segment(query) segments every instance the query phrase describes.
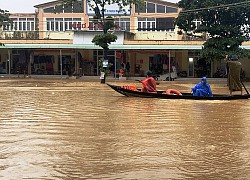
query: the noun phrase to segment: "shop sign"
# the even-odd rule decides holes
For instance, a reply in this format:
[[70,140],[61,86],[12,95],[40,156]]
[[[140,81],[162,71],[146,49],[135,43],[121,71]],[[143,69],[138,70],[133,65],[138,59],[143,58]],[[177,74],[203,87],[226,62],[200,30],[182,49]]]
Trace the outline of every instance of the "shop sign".
[[108,67],[108,60],[103,60],[103,67],[106,68]]
[[[105,15],[124,15],[124,11],[120,10],[122,11],[119,11],[119,6],[116,4],[112,4],[108,5],[105,5]],[[94,6],[94,7],[96,6],[94,1],[90,1],[92,2],[87,2],[87,14],[90,15],[94,15],[95,13],[92,7],[90,6]],[[131,14],[130,7],[129,5],[122,8],[125,9],[126,15],[130,15]],[[102,8],[100,7],[102,6],[98,5],[100,9]]]
[[[92,28],[96,29],[94,28],[102,29],[102,24],[101,23],[95,24],[90,22],[88,26],[87,27],[87,23],[82,23],[84,24],[80,23],[75,24],[77,23],[75,23],[70,25],[70,28],[79,29],[83,29],[87,28],[94,29]],[[119,29],[122,27],[116,25],[117,26],[114,28]]]

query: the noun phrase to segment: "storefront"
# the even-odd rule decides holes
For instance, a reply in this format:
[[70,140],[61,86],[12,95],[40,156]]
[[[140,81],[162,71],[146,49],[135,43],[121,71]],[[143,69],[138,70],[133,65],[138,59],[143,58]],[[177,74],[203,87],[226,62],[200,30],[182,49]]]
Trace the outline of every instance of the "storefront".
[[[96,76],[100,74],[98,65],[98,61],[103,57],[103,51],[101,48],[94,45],[86,44],[36,44],[6,44],[1,48],[0,59],[0,69],[2,74],[16,74],[21,73],[43,75],[79,75]],[[156,74],[163,74],[171,72],[175,66],[179,77],[200,77],[202,76],[213,77],[219,68],[223,70],[225,63],[223,60],[210,62],[205,60],[199,59],[199,52],[201,48],[201,45],[152,45],[115,44],[111,44],[108,56],[109,63],[112,63],[111,69],[111,76],[118,72],[121,67],[125,68],[125,66],[128,62],[130,68],[129,73],[130,76],[145,76],[145,72],[150,69]],[[242,62],[243,68],[247,78],[249,75],[248,68],[250,64],[247,58],[239,60]]]

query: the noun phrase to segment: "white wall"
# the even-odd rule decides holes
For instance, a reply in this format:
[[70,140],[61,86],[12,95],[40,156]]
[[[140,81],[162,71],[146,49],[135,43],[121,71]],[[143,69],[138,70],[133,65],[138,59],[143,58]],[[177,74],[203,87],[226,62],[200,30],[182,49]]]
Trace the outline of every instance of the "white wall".
[[246,77],[250,77],[250,71],[249,73],[250,66],[249,59],[247,58],[243,58],[239,60],[242,64],[242,68],[245,72]]
[[[75,32],[74,35],[73,40],[73,44],[93,44],[92,41],[93,37],[98,34],[102,34],[103,33],[102,31],[98,32],[86,31],[82,31],[84,32]],[[117,41],[111,44],[123,44],[124,40],[124,32],[116,32],[115,34],[118,36]]]
[[45,39],[73,39],[74,32],[70,31],[67,32],[66,30],[66,32],[62,31],[54,32],[56,31],[51,32],[53,31],[47,31],[43,33],[44,40]]
[[175,31],[169,31],[163,32],[165,31],[159,32],[148,32],[144,31],[146,32],[140,32],[140,31],[136,33],[135,36],[134,40],[177,40],[177,33],[176,35]]

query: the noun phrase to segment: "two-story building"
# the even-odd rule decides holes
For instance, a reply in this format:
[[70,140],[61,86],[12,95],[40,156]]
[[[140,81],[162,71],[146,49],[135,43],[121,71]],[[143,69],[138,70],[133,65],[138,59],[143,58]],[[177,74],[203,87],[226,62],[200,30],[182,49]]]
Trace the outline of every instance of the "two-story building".
[[[102,32],[102,27],[98,24],[94,24],[94,14],[86,0],[80,0],[69,6],[65,7],[59,13],[55,13],[55,8],[59,1],[53,1],[35,6],[36,10],[35,13],[27,14],[23,13],[15,14],[11,14],[10,18],[14,22],[10,25],[2,25],[0,32],[0,42],[6,44],[0,48],[0,73],[15,74],[15,73],[42,74],[72,74],[99,75],[98,62],[103,56],[103,51],[99,46],[95,46],[92,42],[93,36]],[[116,29],[112,30],[118,37],[117,41],[111,44],[108,55],[108,59],[113,65],[110,70],[114,73],[118,71],[122,64],[130,63],[130,76],[144,76],[146,71],[150,69],[156,74],[160,74],[169,73],[175,67],[180,76],[193,77],[204,75],[211,77],[219,68],[224,69],[224,65],[223,61],[215,61],[205,64],[199,64],[199,52],[205,39],[189,38],[177,33],[178,29],[174,24],[174,20],[178,15],[180,10],[176,4],[159,0],[145,0],[145,8],[141,10],[133,4],[131,8],[126,7],[128,13],[124,14],[118,11],[116,5],[111,5],[106,7],[106,15],[115,18]],[[246,76],[250,76],[248,59],[242,59],[243,67],[246,73]],[[250,50],[250,43],[245,43],[244,47]]]

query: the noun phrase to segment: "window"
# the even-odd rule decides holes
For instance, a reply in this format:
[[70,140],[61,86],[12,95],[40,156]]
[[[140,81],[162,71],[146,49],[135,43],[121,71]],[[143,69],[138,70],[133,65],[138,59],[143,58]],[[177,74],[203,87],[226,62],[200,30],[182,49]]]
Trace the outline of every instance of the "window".
[[161,5],[157,5],[157,13],[165,13],[165,6]]
[[24,31],[28,30],[26,28],[26,23],[28,22],[23,22],[23,31]]
[[81,18],[46,18],[46,27],[47,31],[65,31],[78,29],[79,30],[83,29],[83,20],[82,22]]
[[143,7],[139,7],[138,5],[135,5],[135,12],[138,13],[146,13],[146,1],[145,4]]
[[17,30],[18,28],[18,24],[19,23],[15,22],[13,23],[13,27],[14,25],[13,30]]
[[55,31],[59,31],[59,24],[56,20],[55,25]]
[[170,30],[174,29],[174,18],[157,18],[156,21],[156,27],[157,31],[163,31]]
[[[82,13],[84,12],[83,8],[83,4],[82,0],[77,0],[79,1],[76,1],[72,3],[68,3],[64,4],[64,6],[62,8],[58,9],[59,13]],[[44,13],[54,13],[55,11],[55,6],[46,8],[43,9]]]
[[117,18],[113,21],[115,21],[116,29],[120,30],[124,30],[129,31],[130,29],[130,19],[128,18]]
[[170,13],[177,13],[178,11],[178,9],[176,8],[171,7],[167,7],[167,11],[165,12]]
[[22,22],[19,22],[19,29],[18,30],[22,31],[23,30],[22,26]]
[[154,31],[155,29],[155,18],[138,18],[138,29],[136,30],[141,31]]
[[73,21],[81,21],[81,18],[73,18]]
[[47,29],[46,27],[47,31],[50,31],[51,29],[51,22],[47,21],[46,24]]
[[47,31],[50,31],[55,28],[52,28],[52,24],[54,20],[54,18],[47,18],[46,21],[47,29],[46,27]]
[[155,13],[155,4],[151,3],[148,2],[147,5],[147,13]]
[[64,5],[64,13],[72,13],[72,4],[68,3]]
[[59,31],[64,31],[63,22],[64,21],[60,21],[59,24]]
[[70,30],[71,30],[72,24],[72,20],[74,19],[70,18],[64,18],[64,25],[65,31]]
[[52,7],[45,8],[43,9],[44,13],[54,13],[55,11],[55,7],[54,6]]
[[64,30],[63,25],[63,18],[55,18],[55,30],[58,31],[63,31]]
[[83,1],[76,1],[73,5],[73,13],[83,13],[83,7],[84,9],[83,5]]
[[3,29],[6,31],[31,31],[35,30],[35,18],[11,18],[12,23],[9,25],[3,26]]
[[142,31],[142,22],[138,22],[138,26],[137,30],[140,31]]
[[89,25],[87,26],[89,29],[90,30],[102,30],[102,27],[100,23],[96,22],[95,22],[93,18],[89,18]]
[[35,23],[33,22],[31,22],[31,30],[34,31],[35,29]]
[[30,24],[32,23],[28,22],[27,23],[27,30],[30,31],[31,29],[30,28]]
[[6,26],[6,31],[7,29],[10,30],[14,30],[14,31],[18,29],[18,18],[11,18],[12,23],[10,27],[8,25],[8,29]]
[[197,20],[197,19],[193,21],[194,25],[195,23],[196,29],[200,27],[201,23],[201,20]]
[[53,22],[55,21],[51,22],[51,30],[53,30],[54,31],[55,24],[54,26],[55,22]]
[[135,13],[176,13],[178,12],[178,8],[170,7],[165,6],[163,5],[147,2],[145,2],[145,6],[140,9],[137,4],[136,6],[135,4]]
[[[116,27],[115,28],[115,29],[120,30],[124,30],[129,31],[130,29],[130,18],[115,18],[114,21]],[[101,24],[95,23],[94,24],[94,19],[92,18],[89,19],[89,24],[88,26],[89,30],[102,30],[102,28]]]

